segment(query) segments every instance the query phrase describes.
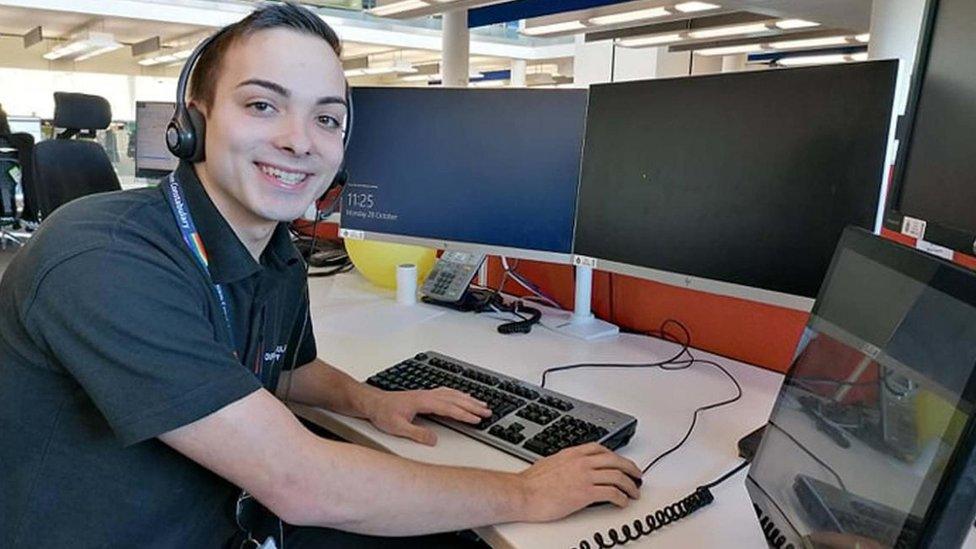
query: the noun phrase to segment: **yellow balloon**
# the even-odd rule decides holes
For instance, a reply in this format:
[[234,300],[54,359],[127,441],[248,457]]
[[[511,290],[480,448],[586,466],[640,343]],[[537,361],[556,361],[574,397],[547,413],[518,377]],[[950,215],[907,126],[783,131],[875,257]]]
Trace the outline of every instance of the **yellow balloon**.
[[417,266],[418,287],[433,267],[436,259],[436,251],[432,249],[411,245],[365,240],[357,240],[345,239],[345,246],[350,259],[358,271],[372,283],[385,288],[396,289],[396,268],[403,264],[413,264]]

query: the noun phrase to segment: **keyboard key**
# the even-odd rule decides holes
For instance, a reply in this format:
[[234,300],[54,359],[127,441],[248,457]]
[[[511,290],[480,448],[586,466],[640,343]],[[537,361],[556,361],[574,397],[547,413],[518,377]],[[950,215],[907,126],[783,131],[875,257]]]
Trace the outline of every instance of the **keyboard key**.
[[523,447],[533,452],[542,456],[548,456],[554,453],[550,447],[536,438],[533,438],[526,442]]
[[552,396],[547,396],[542,398],[537,402],[547,405],[565,412],[571,411],[573,407],[572,403]]
[[497,386],[500,389],[519,396],[529,400],[534,400],[538,398],[539,394],[535,391],[511,381],[504,381]]

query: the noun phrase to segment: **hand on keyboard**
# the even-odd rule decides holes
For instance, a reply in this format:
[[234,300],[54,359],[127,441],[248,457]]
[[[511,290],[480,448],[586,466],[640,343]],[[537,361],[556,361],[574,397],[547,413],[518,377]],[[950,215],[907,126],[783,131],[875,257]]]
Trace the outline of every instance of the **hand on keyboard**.
[[372,400],[367,406],[367,419],[380,430],[393,435],[411,439],[420,443],[432,446],[436,444],[437,436],[432,430],[414,424],[413,419],[420,414],[432,414],[471,424],[477,424],[484,418],[492,415],[491,410],[482,402],[462,392],[444,387],[434,389],[396,392],[376,391]]
[[622,457],[596,442],[564,449],[551,456],[541,459],[520,474],[526,485],[528,497],[529,521],[541,522],[559,519],[594,503],[609,501],[619,507],[626,507],[631,499],[638,499],[641,493],[634,479],[640,479],[641,471],[632,461]]

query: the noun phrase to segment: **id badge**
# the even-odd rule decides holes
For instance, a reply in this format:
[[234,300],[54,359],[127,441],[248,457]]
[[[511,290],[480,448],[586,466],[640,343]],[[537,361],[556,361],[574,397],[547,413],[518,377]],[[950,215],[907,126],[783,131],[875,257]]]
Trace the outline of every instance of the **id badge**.
[[21,170],[19,166],[13,165],[8,171],[8,175],[14,180],[16,184],[20,185],[22,178],[22,174]]

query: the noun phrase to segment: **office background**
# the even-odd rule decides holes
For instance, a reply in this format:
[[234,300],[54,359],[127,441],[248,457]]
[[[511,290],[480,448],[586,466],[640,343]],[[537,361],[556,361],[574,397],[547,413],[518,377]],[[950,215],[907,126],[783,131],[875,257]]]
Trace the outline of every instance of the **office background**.
[[[438,15],[436,6],[396,2],[312,2],[345,40],[344,66],[353,86],[414,86],[467,85],[474,87],[587,87],[592,84],[746,70],[771,70],[778,66],[893,58],[901,60],[893,115],[904,111],[925,3],[920,0],[860,0],[832,3],[811,0],[696,2],[605,2],[590,0],[567,12],[555,2],[457,3],[458,11]],[[253,2],[73,2],[38,0],[0,2],[0,102],[10,116],[40,118],[49,137],[54,91],[74,91],[104,96],[111,106],[113,125],[97,134],[125,186],[139,184],[134,161],[137,102],[172,102],[176,74],[188,48],[214,28],[237,19],[253,7]],[[666,318],[679,318],[693,330],[699,347],[779,372],[786,370],[808,315],[803,312],[597,271],[593,291],[594,313],[631,330],[656,329]],[[574,278],[572,267],[524,260],[518,269],[568,309],[573,306]],[[500,261],[489,261],[491,284],[501,281]],[[88,53],[64,53],[65,46],[85,42]],[[973,257],[956,252],[955,261],[976,268]],[[910,238],[884,228],[887,237],[913,243]],[[897,148],[891,143],[885,164],[891,166]],[[881,227],[880,207],[876,227]]]

